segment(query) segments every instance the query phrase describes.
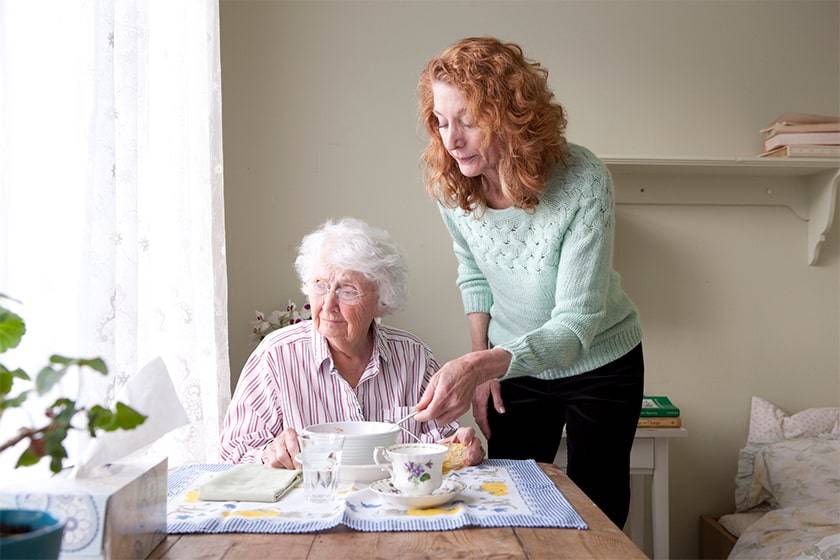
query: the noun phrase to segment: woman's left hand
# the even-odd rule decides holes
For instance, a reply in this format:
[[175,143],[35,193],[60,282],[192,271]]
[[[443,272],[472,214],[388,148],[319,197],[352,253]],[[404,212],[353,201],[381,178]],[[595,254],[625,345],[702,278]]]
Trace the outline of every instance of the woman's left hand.
[[485,454],[480,441],[476,436],[475,431],[472,427],[462,427],[457,430],[455,434],[447,438],[443,439],[440,443],[445,444],[453,442],[462,444],[467,448],[467,452],[465,462],[465,466],[471,466],[480,463],[483,459]]

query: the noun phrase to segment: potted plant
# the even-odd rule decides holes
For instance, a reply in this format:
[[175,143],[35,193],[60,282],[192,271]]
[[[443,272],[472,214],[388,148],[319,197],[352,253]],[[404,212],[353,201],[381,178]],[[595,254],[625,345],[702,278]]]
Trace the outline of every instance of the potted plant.
[[47,512],[43,511],[19,509],[0,509],[0,557],[5,558],[25,559],[46,558],[54,559],[59,557],[64,526],[64,522],[60,521]]
[[[85,429],[93,438],[101,431],[130,430],[143,423],[146,417],[122,402],[117,402],[112,409],[101,405],[79,406],[75,398],[60,396],[43,411],[46,418],[41,425],[20,427],[15,434],[6,441],[0,441],[0,453],[6,452],[24,440],[29,442],[18,458],[15,467],[32,466],[48,456],[51,471],[58,474],[63,468],[67,455],[64,442],[70,430]],[[64,524],[46,512],[29,510],[0,509],[0,558],[58,558]],[[101,358],[84,359],[53,355],[34,378],[20,368],[10,369],[0,362],[0,423],[7,409],[22,407],[33,394],[43,396],[52,391],[68,372],[88,370],[104,375],[108,374],[107,366]],[[3,304],[8,301],[17,301],[0,293],[0,354],[18,346],[27,330],[24,320]],[[73,421],[82,417],[81,426]]]

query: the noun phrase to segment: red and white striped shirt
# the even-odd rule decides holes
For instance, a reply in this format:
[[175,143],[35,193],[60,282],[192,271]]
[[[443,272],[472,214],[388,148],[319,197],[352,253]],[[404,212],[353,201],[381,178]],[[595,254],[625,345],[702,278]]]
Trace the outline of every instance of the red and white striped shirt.
[[[375,342],[371,358],[356,387],[352,387],[335,369],[326,339],[315,329],[312,321],[303,321],[269,334],[252,353],[245,365],[226,415],[221,440],[220,460],[230,463],[246,463],[261,462],[261,450],[284,429],[290,427],[298,431],[312,424],[341,421],[395,421],[410,413],[433,375],[440,368],[430,349],[415,336],[395,328],[374,324]],[[436,441],[453,434],[458,427],[457,422],[438,427],[434,422],[418,423],[412,419],[402,425],[424,441]],[[402,441],[410,441],[409,436],[401,431]]]

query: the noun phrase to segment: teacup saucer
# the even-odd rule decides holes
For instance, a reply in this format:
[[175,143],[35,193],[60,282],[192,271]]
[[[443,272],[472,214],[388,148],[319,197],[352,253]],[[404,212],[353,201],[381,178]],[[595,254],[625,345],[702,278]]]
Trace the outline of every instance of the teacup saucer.
[[383,466],[374,464],[368,465],[350,465],[342,464],[340,468],[340,481],[345,482],[353,482],[366,483],[389,477],[389,471]]
[[371,483],[370,488],[373,492],[388,502],[394,505],[406,508],[426,508],[444,504],[452,500],[465,489],[465,484],[457,480],[449,479],[444,481],[442,485],[431,494],[419,496],[408,496],[404,494],[398,489],[394,487],[390,479],[383,479]]

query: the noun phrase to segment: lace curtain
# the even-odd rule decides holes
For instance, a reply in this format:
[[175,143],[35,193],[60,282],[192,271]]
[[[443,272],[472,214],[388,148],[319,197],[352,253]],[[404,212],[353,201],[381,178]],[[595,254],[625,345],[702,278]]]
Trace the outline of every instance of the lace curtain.
[[82,396],[112,402],[115,391],[151,359],[162,356],[191,422],[161,442],[172,466],[186,462],[216,462],[219,426],[230,395],[228,363],[218,3],[214,0],[115,0],[86,1],[0,0],[0,291],[22,301],[16,310],[27,320],[28,331],[21,346],[3,358],[36,374],[51,353],[86,357],[102,355],[112,372],[108,379],[86,374],[82,384]]

